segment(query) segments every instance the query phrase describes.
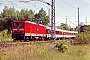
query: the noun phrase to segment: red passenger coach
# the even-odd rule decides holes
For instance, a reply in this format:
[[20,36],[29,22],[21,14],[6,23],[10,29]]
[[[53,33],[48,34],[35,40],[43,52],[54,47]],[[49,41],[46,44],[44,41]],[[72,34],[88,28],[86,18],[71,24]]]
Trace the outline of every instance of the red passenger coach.
[[[56,39],[69,38],[73,38],[79,33],[75,31],[70,31],[59,29],[56,28],[55,32],[56,34],[55,35]],[[51,33],[50,35],[51,27],[47,27],[47,38],[51,38]],[[54,35],[54,31],[53,29],[53,33]]]
[[34,39],[41,39],[42,37],[46,37],[46,27],[43,25],[34,23],[34,22],[27,21],[25,20],[26,21],[22,20],[14,20],[12,24],[12,38],[15,39],[31,39],[29,40]]

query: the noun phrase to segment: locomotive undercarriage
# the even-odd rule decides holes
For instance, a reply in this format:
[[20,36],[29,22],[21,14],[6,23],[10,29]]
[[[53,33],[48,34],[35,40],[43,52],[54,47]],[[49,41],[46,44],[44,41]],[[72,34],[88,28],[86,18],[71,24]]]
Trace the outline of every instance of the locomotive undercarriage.
[[13,41],[19,41],[17,40],[24,41],[40,41],[44,40],[48,40],[51,39],[46,37],[48,36],[25,36],[25,34],[17,34],[19,33],[15,34],[13,32],[12,37]]
[[46,37],[48,36],[25,36],[25,39],[23,40],[28,41],[26,40],[33,41],[42,41],[45,40],[43,41],[49,40],[51,39]]
[[24,34],[23,33],[19,34],[21,33],[13,33],[12,36],[12,38],[14,41],[19,40],[23,40],[24,38]]

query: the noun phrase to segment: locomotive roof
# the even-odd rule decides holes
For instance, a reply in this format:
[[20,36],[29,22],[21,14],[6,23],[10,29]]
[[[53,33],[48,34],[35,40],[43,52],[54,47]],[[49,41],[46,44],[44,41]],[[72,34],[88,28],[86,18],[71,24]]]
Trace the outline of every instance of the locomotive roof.
[[24,20],[15,20],[12,22],[24,22]]
[[34,24],[46,27],[46,26],[41,24],[37,24],[37,23],[26,20],[15,20],[12,22],[25,22]]
[[26,22],[38,25],[46,27],[45,25],[35,23],[35,22],[28,21],[24,21]]

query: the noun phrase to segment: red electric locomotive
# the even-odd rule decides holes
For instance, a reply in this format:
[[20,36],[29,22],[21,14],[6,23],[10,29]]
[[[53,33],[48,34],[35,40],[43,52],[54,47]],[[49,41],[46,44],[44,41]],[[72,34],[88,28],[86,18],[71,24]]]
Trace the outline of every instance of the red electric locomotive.
[[17,39],[30,39],[28,40],[35,39],[41,39],[42,37],[46,37],[46,27],[45,26],[40,24],[36,24],[36,23],[25,20],[14,20],[12,24],[12,37],[14,40]]

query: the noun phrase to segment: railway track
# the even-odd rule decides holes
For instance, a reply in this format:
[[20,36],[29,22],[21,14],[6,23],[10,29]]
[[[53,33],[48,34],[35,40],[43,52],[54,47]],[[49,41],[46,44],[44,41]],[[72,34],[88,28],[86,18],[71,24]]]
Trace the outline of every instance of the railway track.
[[35,44],[48,43],[52,43],[54,41],[36,41],[24,42],[15,42],[9,41],[7,42],[0,42],[0,49],[9,47],[13,46],[22,45]]

